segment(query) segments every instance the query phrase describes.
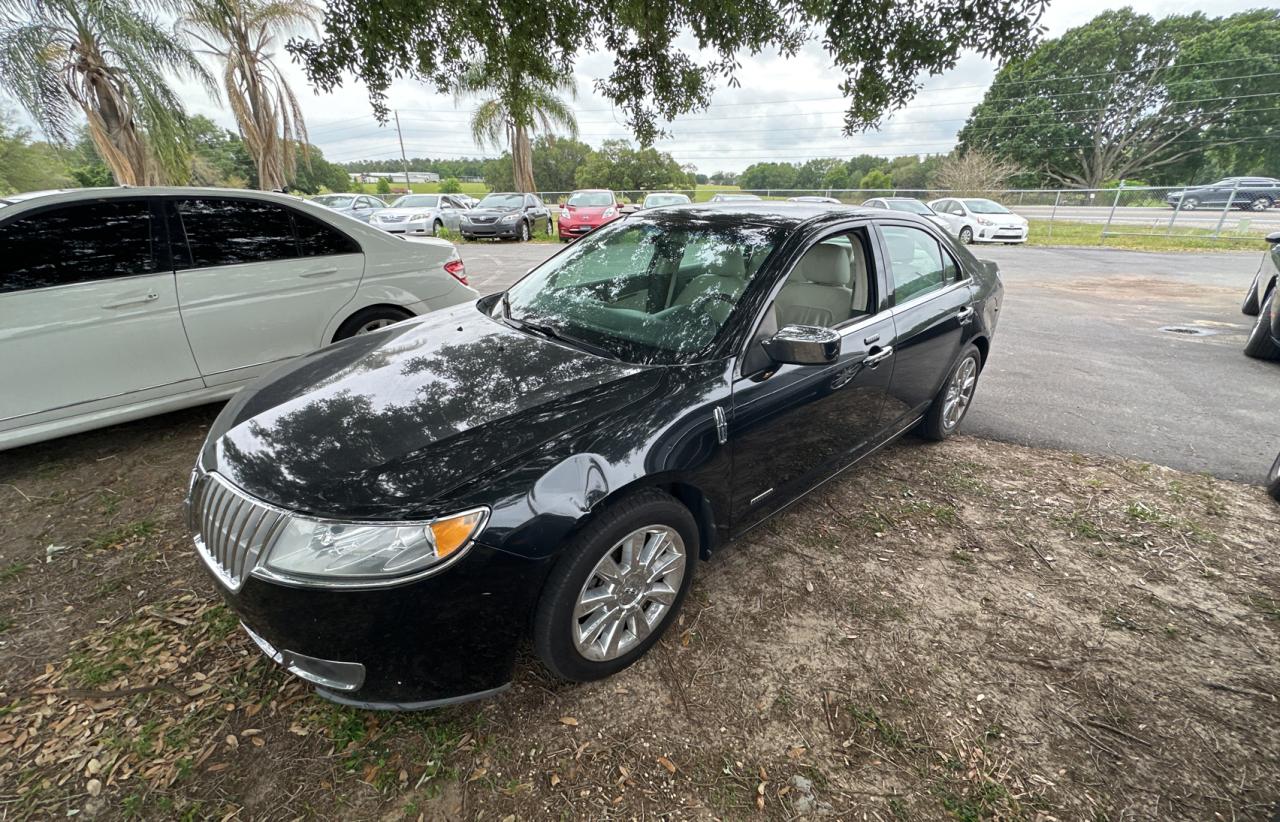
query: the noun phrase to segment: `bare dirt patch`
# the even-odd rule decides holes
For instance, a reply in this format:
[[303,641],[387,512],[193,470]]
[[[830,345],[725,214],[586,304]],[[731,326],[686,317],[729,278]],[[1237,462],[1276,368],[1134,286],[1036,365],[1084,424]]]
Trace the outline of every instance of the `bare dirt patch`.
[[1091,819],[1269,819],[1280,791],[1280,664],[1275,649],[1280,628],[1280,510],[1258,489],[1138,463],[1031,449],[965,438],[934,447],[910,439],[883,452],[703,563],[683,615],[649,657],[608,682],[571,686],[551,681],[527,658],[510,693],[483,703],[414,716],[365,713],[332,707],[260,657],[221,605],[188,546],[179,510],[190,463],[212,415],[207,408],[0,455],[0,817],[253,818],[646,818]]

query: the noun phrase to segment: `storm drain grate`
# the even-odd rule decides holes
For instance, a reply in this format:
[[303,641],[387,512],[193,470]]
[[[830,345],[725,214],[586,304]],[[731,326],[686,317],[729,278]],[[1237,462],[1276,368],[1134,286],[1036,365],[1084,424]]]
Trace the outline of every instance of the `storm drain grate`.
[[1198,327],[1180,326],[1173,325],[1161,327],[1157,330],[1168,333],[1190,336],[1210,336],[1220,333],[1218,330]]

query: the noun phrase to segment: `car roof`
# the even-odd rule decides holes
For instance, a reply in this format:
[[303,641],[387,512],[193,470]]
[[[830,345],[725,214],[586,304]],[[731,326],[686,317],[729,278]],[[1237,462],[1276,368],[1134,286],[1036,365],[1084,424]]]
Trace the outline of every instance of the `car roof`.
[[661,213],[668,218],[680,215],[687,215],[714,222],[745,221],[791,228],[817,218],[845,219],[852,217],[889,214],[885,210],[842,204],[760,200],[738,200],[732,201],[693,203],[664,207]]
[[229,196],[282,201],[292,203],[305,202],[304,198],[294,195],[249,189],[204,187],[150,186],[115,186],[48,190],[5,195],[5,199],[15,204],[35,201],[51,203],[117,197],[160,196],[185,196],[189,197],[210,196]]

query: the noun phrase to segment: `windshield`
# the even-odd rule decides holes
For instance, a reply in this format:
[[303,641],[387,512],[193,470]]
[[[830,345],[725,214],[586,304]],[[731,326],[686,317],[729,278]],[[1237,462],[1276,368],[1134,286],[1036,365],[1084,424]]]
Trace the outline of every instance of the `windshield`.
[[478,203],[477,207],[482,208],[518,208],[522,206],[523,202],[523,195],[519,194],[489,194]]
[[588,235],[532,272],[507,292],[511,318],[551,326],[561,333],[581,339],[627,361],[644,364],[679,364],[693,361],[713,345],[759,267],[783,236],[778,227],[709,221],[680,212],[659,212],[652,216],[613,223]]
[[391,208],[435,208],[439,200],[438,196],[432,195],[407,195],[399,198],[391,204]]
[[679,204],[686,204],[690,202],[687,196],[679,194],[660,194],[647,196],[644,201],[644,207],[648,208]]
[[925,215],[934,213],[930,208],[923,203],[916,200],[908,199],[900,200],[887,200],[888,207],[892,210],[897,210],[917,214],[923,214]]
[[993,201],[986,199],[965,199],[964,202],[970,211],[977,214],[1006,214],[1010,213],[1007,208]]
[[567,205],[577,207],[607,207],[614,205],[614,199],[612,194],[608,192],[581,192],[572,195],[568,200]]
[[335,195],[315,196],[312,201],[327,207],[338,209],[350,207],[354,199],[350,196]]

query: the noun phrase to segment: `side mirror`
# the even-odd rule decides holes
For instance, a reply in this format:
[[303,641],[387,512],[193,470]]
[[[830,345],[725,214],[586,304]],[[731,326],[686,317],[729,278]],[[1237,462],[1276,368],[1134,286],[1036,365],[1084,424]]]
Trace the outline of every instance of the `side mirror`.
[[772,361],[782,364],[805,365],[822,365],[831,363],[838,359],[841,349],[841,335],[833,329],[813,326],[789,325],[776,332],[773,336],[762,341],[761,345]]
[[1268,243],[1272,245],[1280,245],[1280,231],[1276,231],[1269,234],[1265,238]]

